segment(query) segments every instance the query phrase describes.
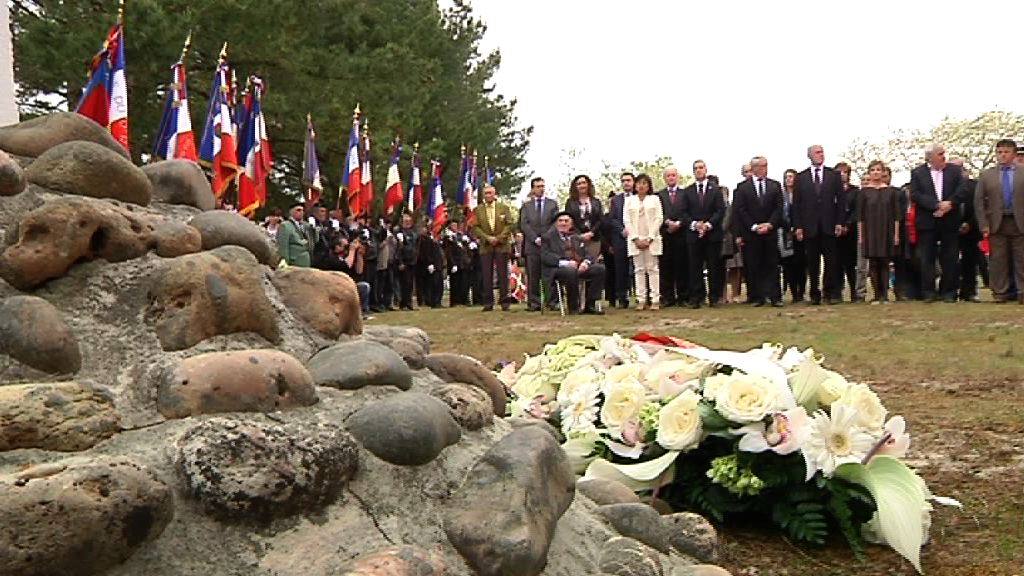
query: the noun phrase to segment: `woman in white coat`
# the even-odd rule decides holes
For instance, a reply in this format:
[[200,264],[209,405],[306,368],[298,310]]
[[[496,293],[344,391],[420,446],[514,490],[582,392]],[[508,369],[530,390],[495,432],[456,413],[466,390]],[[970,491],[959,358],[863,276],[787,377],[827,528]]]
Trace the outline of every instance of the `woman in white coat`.
[[627,234],[627,253],[631,257],[635,273],[636,309],[643,310],[649,299],[649,309],[658,311],[660,299],[660,281],[658,265],[658,258],[662,253],[662,241],[660,233],[660,227],[663,221],[663,212],[660,199],[653,191],[653,182],[647,174],[640,174],[635,178],[634,195],[626,198],[624,206],[624,217]]

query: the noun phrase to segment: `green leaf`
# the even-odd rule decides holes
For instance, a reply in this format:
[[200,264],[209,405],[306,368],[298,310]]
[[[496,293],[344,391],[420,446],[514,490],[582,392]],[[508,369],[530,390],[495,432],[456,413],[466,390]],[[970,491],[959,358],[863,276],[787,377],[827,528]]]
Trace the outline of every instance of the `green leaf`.
[[649,461],[635,464],[615,464],[603,459],[594,460],[587,468],[584,479],[601,478],[620,482],[637,492],[656,488],[673,481],[674,473],[672,466],[680,452],[676,451],[670,451],[660,457]]
[[704,430],[711,432],[718,431],[722,431],[735,428],[739,428],[741,425],[730,421],[724,418],[709,402],[701,401],[698,405],[698,409]]

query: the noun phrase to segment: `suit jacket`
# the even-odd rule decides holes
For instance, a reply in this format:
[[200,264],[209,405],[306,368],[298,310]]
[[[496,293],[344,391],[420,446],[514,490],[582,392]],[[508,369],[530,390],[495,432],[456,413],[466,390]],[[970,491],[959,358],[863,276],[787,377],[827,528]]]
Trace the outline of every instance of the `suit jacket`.
[[[1001,174],[997,166],[983,171],[978,181],[973,200],[974,210],[980,227],[983,232],[998,233],[1003,218],[1004,204],[1002,189]],[[1013,213],[1018,229],[1024,231],[1024,167],[1018,165],[1014,171],[1013,190]]]
[[916,214],[916,229],[921,230],[930,230],[934,229],[948,231],[958,229],[961,219],[959,205],[962,201],[965,193],[965,188],[963,172],[959,166],[948,164],[943,168],[943,187],[942,200],[952,202],[954,207],[951,211],[941,218],[935,218],[932,213],[937,209],[939,201],[931,177],[929,164],[922,164],[911,171],[911,199],[917,207]]
[[819,233],[828,236],[835,236],[835,225],[846,225],[848,220],[848,205],[840,174],[828,167],[822,167],[820,191],[816,191],[811,168],[809,167],[797,175],[794,188],[792,210],[793,228],[803,230],[804,238],[816,238]]
[[622,233],[625,229],[624,208],[625,202],[627,195],[623,192],[614,195],[609,202],[609,208],[605,218],[605,239],[610,243],[615,246],[621,247],[625,245],[626,240]]
[[595,197],[590,198],[591,206],[589,217],[585,223],[583,218],[580,202],[571,198],[566,201],[565,210],[572,216],[576,232],[581,234],[589,231],[594,234],[592,240],[599,240],[601,235],[600,233],[601,223],[603,216],[603,208],[599,199]]
[[550,228],[554,221],[554,217],[558,210],[556,201],[548,198],[543,199],[541,212],[537,211],[535,198],[531,196],[522,204],[519,213],[518,229],[522,232],[524,241],[524,254],[530,254],[539,253],[540,249],[535,243],[535,239],[541,237]]
[[[473,228],[478,241],[481,254],[488,254],[492,252],[507,253],[510,249],[510,240],[513,228],[513,223],[510,208],[495,199],[495,224],[492,230],[487,219],[487,206],[485,202],[478,205],[474,212],[476,221]],[[497,238],[497,244],[492,246],[489,241],[491,237]]]
[[[419,234],[412,228],[407,229],[399,227],[396,232],[398,263],[407,266],[415,266],[419,257]],[[397,234],[402,234],[402,240],[397,240]]]
[[[682,188],[677,187],[674,202],[671,198],[667,187],[657,193],[661,201],[664,220],[683,221],[682,208]],[[677,232],[673,234],[668,232],[667,224],[663,223],[661,227],[661,232],[666,239],[685,239],[685,226],[681,227]]]
[[964,192],[960,206],[961,218],[961,224],[967,224],[969,228],[968,233],[960,235],[962,239],[978,243],[982,238],[982,234],[977,217],[974,199],[977,186],[977,181],[969,178],[964,178]]
[[695,182],[683,190],[682,222],[687,235],[687,241],[694,244],[700,240],[698,232],[690,229],[691,223],[695,221],[699,222],[708,221],[712,227],[710,233],[702,239],[713,242],[722,242],[723,234],[723,224],[725,209],[725,203],[719,187],[708,180],[705,180],[705,192],[702,202]]
[[545,276],[552,274],[562,260],[572,259],[578,264],[586,261],[593,265],[593,260],[588,257],[586,245],[580,235],[574,232],[569,232],[568,237],[573,253],[572,257],[567,256],[565,246],[556,227],[552,226],[542,237],[541,258],[542,266]]
[[[643,199],[644,215],[648,232],[647,237],[651,242],[649,249],[651,254],[657,256],[663,254],[663,244],[661,226],[665,219],[662,209],[662,204],[658,196],[648,195]],[[639,231],[641,199],[637,194],[626,199],[624,209],[626,227],[628,231],[627,246],[627,255],[632,256],[638,255],[640,251],[633,240],[640,238]]]
[[[736,190],[732,215],[736,223],[737,230],[746,241],[761,236],[750,230],[754,224],[769,223],[776,229],[783,225],[783,207],[782,188],[778,181],[766,178],[764,200],[758,198],[753,180],[748,180],[740,184]],[[762,237],[774,240],[777,236],[773,233]]]
[[309,224],[305,222],[297,223],[288,218],[281,223],[276,238],[280,257],[290,265],[305,267],[310,267],[312,247],[316,242],[315,232]]

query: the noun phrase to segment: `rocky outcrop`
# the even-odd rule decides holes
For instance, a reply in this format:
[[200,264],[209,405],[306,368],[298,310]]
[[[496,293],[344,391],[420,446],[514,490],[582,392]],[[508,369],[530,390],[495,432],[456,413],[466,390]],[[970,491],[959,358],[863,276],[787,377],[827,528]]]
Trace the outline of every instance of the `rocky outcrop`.
[[442,353],[435,353],[426,357],[426,365],[433,373],[446,382],[459,382],[468,384],[478,387],[487,393],[491,398],[494,413],[499,416],[505,416],[507,399],[504,387],[494,374],[474,358],[458,354]]
[[144,206],[150,204],[152,197],[152,185],[144,172],[123,156],[99,144],[83,141],[71,141],[50,148],[36,159],[28,168],[25,174],[28,181],[48,189],[70,194],[100,198],[109,198]]
[[61,382],[0,386],[0,451],[27,448],[67,452],[84,450],[113,435],[119,430],[118,417],[111,397],[107,394],[76,382]]
[[266,295],[261,281],[262,273],[255,259],[248,251],[236,246],[223,246],[212,251],[175,258],[163,264],[154,274],[149,292],[150,304],[146,315],[152,323],[164,350],[180,350],[188,348],[215,335],[243,332],[255,332],[273,344],[281,340],[277,317]]
[[349,275],[339,272],[323,271],[311,268],[289,267],[273,273],[272,280],[286,306],[300,319],[323,337],[334,340],[343,335],[359,335],[363,328],[359,296],[355,283]]
[[181,418],[202,414],[226,412],[267,412],[315,404],[318,400],[311,376],[304,366],[289,354],[275,350],[247,350],[244,351],[208,353],[186,359],[163,373],[158,385],[158,409],[166,418]]
[[465,384],[453,383],[436,386],[430,391],[431,395],[439,399],[448,406],[453,418],[466,430],[477,430],[492,424],[494,415],[490,399],[485,392],[476,387]]
[[148,178],[152,185],[154,201],[164,203],[190,206],[203,211],[209,211],[215,208],[216,202],[210,184],[199,165],[192,161],[174,159],[156,162],[143,166],[142,170]]
[[174,514],[171,490],[140,465],[126,459],[98,459],[87,464],[51,465],[0,478],[0,574],[24,576],[92,576],[121,563],[142,545],[160,535]]
[[71,112],[58,112],[53,114],[36,118],[9,126],[0,127],[0,149],[15,155],[35,158],[57,145],[72,141],[86,141],[95,143],[103,146],[127,159],[129,158],[127,151],[112,136],[108,131],[93,121],[79,114]]
[[346,420],[346,426],[367,450],[384,461],[403,466],[419,466],[433,461],[443,449],[458,442],[461,436],[460,428],[450,414],[447,405],[433,397],[415,392],[402,392],[366,405]]
[[202,237],[202,246],[204,250],[211,250],[221,246],[231,245],[240,246],[250,251],[262,265],[277,266],[278,258],[276,248],[271,245],[267,236],[255,223],[236,213],[220,210],[214,210],[197,215],[189,221],[189,225],[199,230]]
[[577,480],[577,492],[589,498],[599,505],[634,503],[639,503],[640,499],[635,492],[623,484],[617,481],[599,478]]
[[317,385],[347,390],[353,390],[368,386],[394,386],[402,390],[408,390],[412,384],[412,375],[408,367],[396,353],[381,344],[359,340],[336,344],[319,352],[308,361],[307,366]]
[[204,504],[208,511],[222,518],[260,522],[271,518],[299,514],[319,509],[335,500],[358,469],[358,447],[350,436],[338,427],[324,425],[312,429],[237,421],[216,417],[188,430],[178,442],[177,468],[190,495]]
[[656,550],[636,540],[620,536],[608,540],[603,547],[599,561],[599,566],[602,572],[611,576],[673,576],[669,574],[665,574],[661,560]]
[[338,576],[444,576],[450,573],[446,568],[442,558],[436,554],[414,546],[396,546],[360,556],[342,568]]
[[19,194],[25,189],[26,183],[24,172],[20,165],[0,149],[0,197],[5,196],[13,196]]
[[78,340],[58,310],[45,299],[27,295],[10,297],[0,301],[0,354],[5,354],[32,368],[54,375],[72,375],[79,371],[82,361]]

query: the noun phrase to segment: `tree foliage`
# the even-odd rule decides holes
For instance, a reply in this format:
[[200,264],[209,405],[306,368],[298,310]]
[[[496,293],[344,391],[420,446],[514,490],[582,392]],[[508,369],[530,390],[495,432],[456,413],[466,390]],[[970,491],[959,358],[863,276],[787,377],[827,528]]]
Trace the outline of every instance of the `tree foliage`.
[[692,173],[684,167],[678,167],[670,156],[659,156],[652,160],[635,160],[621,167],[616,167],[608,162],[604,162],[604,168],[594,185],[602,192],[609,192],[621,189],[620,178],[622,173],[628,171],[637,175],[644,173],[651,177],[655,192],[665,187],[663,172],[670,166],[676,166],[679,171],[679,187],[687,186],[694,181]]
[[[193,47],[187,61],[193,126],[200,137],[213,70],[223,41],[229,42],[229,57],[243,83],[247,74],[259,74],[266,82],[264,108],[277,166],[270,189],[290,196],[299,190],[306,112],[311,113],[317,128],[322,170],[329,191],[338,189],[354,105],[359,102],[371,125],[378,203],[382,196],[392,138],[399,134],[406,145],[401,175],[407,181],[412,142],[419,142],[425,167],[433,157],[445,163],[444,185],[451,199],[458,179],[459,147],[464,143],[490,159],[500,193],[519,189],[524,178],[525,154],[533,127],[520,127],[515,112],[516,102],[497,93],[493,79],[501,60],[499,52],[481,53],[480,44],[487,28],[463,0],[442,11],[434,0],[383,2],[368,0],[264,1],[212,0],[132,0],[127,6],[126,35],[131,142],[135,160],[152,148],[172,63],[178,59],[186,33],[193,31]],[[12,7],[16,78],[19,84],[19,105],[24,118],[74,106],[86,79],[87,65],[116,17],[117,2],[84,0],[13,0]]]

